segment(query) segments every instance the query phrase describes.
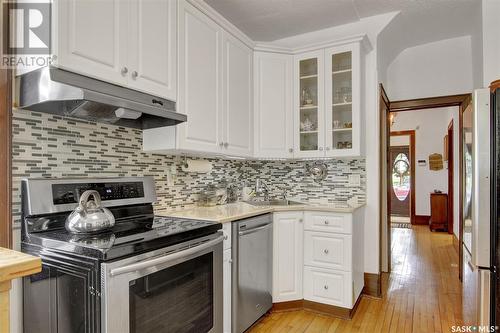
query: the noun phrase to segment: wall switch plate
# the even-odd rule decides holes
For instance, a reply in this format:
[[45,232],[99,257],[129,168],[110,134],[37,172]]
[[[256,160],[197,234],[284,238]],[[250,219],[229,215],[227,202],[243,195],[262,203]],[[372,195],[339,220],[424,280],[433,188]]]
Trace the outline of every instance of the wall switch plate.
[[353,174],[348,176],[348,185],[351,186],[360,186],[361,184],[361,179],[359,174]]

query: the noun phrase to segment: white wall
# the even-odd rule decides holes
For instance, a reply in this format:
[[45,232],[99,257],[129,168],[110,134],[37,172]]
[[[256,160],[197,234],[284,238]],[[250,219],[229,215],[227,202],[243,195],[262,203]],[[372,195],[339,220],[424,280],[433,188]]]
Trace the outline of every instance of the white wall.
[[422,45],[406,49],[397,56],[387,69],[386,90],[390,101],[398,100],[430,97],[435,96],[468,93],[472,91],[474,86],[473,80],[471,40],[470,36],[465,36]]
[[[455,185],[454,202],[454,210],[458,212],[458,162],[458,107],[450,107],[413,111],[408,111],[396,113],[395,124],[391,127],[391,131],[415,130],[415,154],[416,161],[423,159],[427,161],[427,166],[419,166],[417,162],[415,164],[415,211],[416,215],[430,215],[430,203],[429,194],[436,189],[446,193],[448,189],[448,181],[447,166],[445,162],[443,169],[438,171],[429,171],[428,156],[433,153],[444,154],[443,138],[447,133],[448,126],[451,120],[454,119],[454,149],[455,155],[454,162],[454,181]],[[393,137],[391,140],[391,145],[397,145],[401,144],[404,137]],[[458,214],[454,214],[454,231],[458,235]]]
[[483,49],[483,73],[484,87],[488,87],[492,81],[499,80],[500,78],[500,1],[496,0],[482,0],[482,33],[483,41],[482,39]]

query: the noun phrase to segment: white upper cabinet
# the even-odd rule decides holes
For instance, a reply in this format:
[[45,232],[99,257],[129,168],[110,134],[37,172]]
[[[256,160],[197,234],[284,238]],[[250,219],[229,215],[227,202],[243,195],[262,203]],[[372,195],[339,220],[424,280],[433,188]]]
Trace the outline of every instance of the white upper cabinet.
[[102,80],[173,100],[176,100],[176,4],[176,0],[157,1],[153,0],[139,0],[121,1],[117,0],[101,1],[73,0],[59,0],[54,2],[54,15],[57,19],[53,21],[54,33],[54,53],[56,57],[54,65],[67,70]]
[[363,119],[361,109],[363,104],[362,93],[362,76],[363,60],[361,46],[363,39],[351,43],[317,51],[300,54],[295,57],[294,102],[295,115],[294,119],[295,147],[294,157],[304,158],[319,157],[354,157],[363,155]]
[[208,155],[222,155],[248,157],[253,155],[253,51],[243,43],[231,35],[205,14],[186,1],[178,1],[179,81],[177,111],[187,115],[187,121],[174,127],[158,128],[144,131],[143,150],[161,153],[191,152]]
[[67,70],[101,79],[116,84],[123,85],[127,84],[127,76],[122,71],[126,70],[129,32],[130,27],[128,23],[129,3],[118,0],[102,1],[68,0],[54,1],[54,7],[56,20],[53,21],[55,37],[54,42],[55,65]]
[[361,119],[361,76],[360,43],[354,43],[344,46],[332,48],[325,50],[325,88],[325,111],[326,127],[325,134],[326,156],[357,156],[361,155],[361,130],[362,126]]
[[253,51],[241,42],[227,33],[224,36],[223,47],[224,51],[223,60],[224,67],[223,71],[224,95],[224,141],[223,146],[226,154],[241,156],[252,156],[253,148],[253,111],[252,107],[253,97],[253,75],[252,71],[253,55]]
[[177,51],[176,47],[177,41],[177,1],[137,0],[130,2],[131,7],[129,24],[135,28],[130,30],[130,44],[128,56],[128,63],[131,70],[129,84],[132,88],[165,97],[171,100],[177,100],[176,82],[177,78]]
[[324,155],[325,142],[324,92],[324,51],[320,50],[299,55],[295,57],[295,77],[294,98],[295,120],[294,125],[295,141],[295,157],[316,157]]
[[293,117],[292,98],[293,56],[275,53],[261,52],[255,52],[254,57],[254,94],[255,98],[254,102],[255,118],[255,143],[254,156],[261,158],[289,158],[293,157],[294,146],[293,141]]
[[179,1],[179,90],[178,111],[187,115],[188,121],[176,126],[178,133],[178,148],[184,150],[201,151],[211,153],[218,153],[224,148],[218,144],[223,144],[222,95],[222,29],[212,20],[191,5],[184,1]]

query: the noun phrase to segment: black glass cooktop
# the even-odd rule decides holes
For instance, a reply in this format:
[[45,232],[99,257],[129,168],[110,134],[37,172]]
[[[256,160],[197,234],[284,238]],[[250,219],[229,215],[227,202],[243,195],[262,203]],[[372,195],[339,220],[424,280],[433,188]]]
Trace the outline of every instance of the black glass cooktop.
[[[221,224],[206,221],[183,219],[151,215],[149,216],[119,219],[111,230],[96,234],[83,235],[70,233],[63,228],[51,228],[43,229],[28,234],[24,237],[23,242],[36,245],[55,250],[94,258],[102,260],[109,260],[120,258],[172,245],[211,234],[222,228]],[[45,225],[60,225],[65,215],[45,218],[28,219],[27,223],[43,225],[39,219],[45,219]]]

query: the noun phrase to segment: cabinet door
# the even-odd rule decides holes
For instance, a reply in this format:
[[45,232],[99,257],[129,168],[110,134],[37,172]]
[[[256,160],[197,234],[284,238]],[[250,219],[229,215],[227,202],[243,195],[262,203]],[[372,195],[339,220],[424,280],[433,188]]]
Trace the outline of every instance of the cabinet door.
[[275,213],[273,220],[273,302],[282,302],[286,301],[299,300],[303,298],[303,212],[291,212],[289,213]]
[[252,99],[253,95],[252,76],[252,50],[235,38],[226,33],[224,34],[223,49],[224,49],[223,60],[224,67],[223,74],[224,117],[224,153],[240,156],[251,156],[253,149],[253,116]]
[[292,85],[293,59],[290,55],[286,55],[260,52],[256,52],[254,58],[255,133],[255,156],[263,158],[289,158],[293,157],[293,122],[292,99]]
[[123,57],[127,54],[128,26],[128,2],[116,0],[102,1],[74,0],[62,0],[54,2],[54,9],[57,18],[54,23],[56,32],[55,43],[56,66],[84,75],[121,85],[126,85],[127,81],[125,70],[127,59]]
[[323,73],[324,69],[323,62],[324,55],[323,51],[316,51],[297,56],[295,60],[295,92],[294,96],[295,114],[295,157],[324,157],[324,82]]
[[221,82],[222,74],[222,58],[221,54],[222,30],[216,23],[185,1],[179,1],[179,82],[179,90],[178,111],[187,115],[188,121],[177,126],[179,148],[196,151],[211,152],[222,152],[222,148],[218,144],[222,142],[222,100],[221,96],[222,88]]
[[361,121],[360,116],[361,100],[360,85],[361,81],[360,74],[360,47],[359,43],[343,46],[325,50],[325,80],[326,112],[325,116],[326,122],[325,134],[326,156],[360,156],[360,139]]
[[232,287],[231,283],[232,275],[231,270],[232,272],[231,248],[223,251],[223,333],[231,333],[231,303]]
[[129,84],[132,88],[173,100],[177,100],[176,87],[177,73],[176,68],[177,62],[176,58],[177,32],[177,0],[171,0],[159,1],[155,0],[135,0],[130,2],[131,6],[130,15],[130,39],[128,56],[129,72]]

